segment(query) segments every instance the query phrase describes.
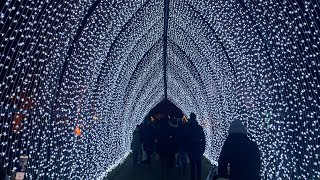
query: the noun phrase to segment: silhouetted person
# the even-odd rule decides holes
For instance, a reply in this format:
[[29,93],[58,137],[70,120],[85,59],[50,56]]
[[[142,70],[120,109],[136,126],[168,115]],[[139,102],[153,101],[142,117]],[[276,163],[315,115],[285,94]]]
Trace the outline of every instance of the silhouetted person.
[[154,126],[152,121],[148,120],[146,125],[143,131],[143,148],[146,153],[147,159],[142,162],[143,163],[147,164],[149,167],[151,164],[151,157],[154,147],[155,136],[154,133]]
[[162,180],[171,180],[168,175],[172,174],[172,170],[174,166],[175,152],[175,136],[174,129],[170,126],[169,121],[168,119],[160,119],[157,123],[156,130],[157,154],[159,155],[161,163],[161,172]]
[[202,157],[205,150],[205,146],[206,142],[205,141],[205,137],[203,129],[198,123],[196,120],[196,115],[193,113],[191,113],[188,128],[188,133],[187,131],[188,137],[188,153],[190,162],[191,172],[191,179],[194,180],[201,180],[201,175],[202,171],[201,162]]
[[176,135],[176,139],[178,148],[177,165],[178,166],[179,174],[180,175],[184,176],[187,162],[187,134],[187,124],[180,119],[178,122],[178,126]]
[[140,125],[137,125],[133,133],[133,139],[131,144],[131,148],[133,156],[133,165],[136,165],[142,158],[142,149],[141,136]]
[[9,180],[8,174],[7,176],[4,166],[3,168],[3,165],[2,160],[0,160],[0,180]]
[[176,139],[178,127],[178,123],[177,119],[173,118],[171,118],[169,119],[170,133],[171,133],[170,136],[171,136],[170,139],[170,150],[172,151],[170,151],[174,156],[176,156],[174,155],[178,153],[178,148],[177,139]]
[[[249,139],[247,136],[247,131],[243,125],[240,120],[236,120],[231,123],[229,130],[229,134],[224,144],[218,161],[219,165],[218,168],[219,176],[224,178],[228,178],[231,180],[260,180],[260,168],[261,164],[260,157],[260,153],[257,144]],[[230,175],[228,175],[228,165],[230,169]]]

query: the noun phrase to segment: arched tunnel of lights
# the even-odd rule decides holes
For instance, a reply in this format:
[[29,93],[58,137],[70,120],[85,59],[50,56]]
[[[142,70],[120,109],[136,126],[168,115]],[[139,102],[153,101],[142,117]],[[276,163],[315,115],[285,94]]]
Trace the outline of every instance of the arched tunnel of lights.
[[1,2],[1,28],[0,97],[1,109],[0,135],[1,141],[0,148],[1,158],[4,167],[9,174],[16,170],[20,155],[28,156],[27,178],[32,179],[103,179],[107,173],[124,160],[130,151],[130,144],[133,130],[156,104],[166,97],[186,114],[193,112],[197,114],[199,123],[204,127],[207,140],[205,155],[212,163],[216,163],[230,123],[233,119],[241,119],[249,131],[249,137],[258,143],[263,162],[261,173],[263,179],[320,179],[320,141],[319,122],[320,114],[319,49],[320,45],[319,0],[288,0],[284,1],[270,0],[169,0],[113,0],[43,1],[27,0],[17,1],[7,0]]

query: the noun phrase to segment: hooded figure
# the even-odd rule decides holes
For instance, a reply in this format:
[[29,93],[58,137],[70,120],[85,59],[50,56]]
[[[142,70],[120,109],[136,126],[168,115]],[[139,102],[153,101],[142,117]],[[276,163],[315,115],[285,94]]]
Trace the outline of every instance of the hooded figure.
[[247,130],[243,125],[240,120],[236,120],[231,123],[229,130],[229,134],[222,148],[218,162],[219,163],[218,167],[219,177],[228,178],[231,180],[257,180],[261,179],[260,176],[260,168],[261,164],[260,159],[260,152],[256,143],[250,140],[247,136]]

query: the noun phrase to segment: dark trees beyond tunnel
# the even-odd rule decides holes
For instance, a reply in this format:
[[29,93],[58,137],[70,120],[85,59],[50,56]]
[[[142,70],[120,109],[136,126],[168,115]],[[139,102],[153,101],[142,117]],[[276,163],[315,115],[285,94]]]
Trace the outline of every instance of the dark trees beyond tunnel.
[[160,102],[153,108],[152,108],[148,114],[148,118],[154,116],[158,114],[162,114],[166,116],[169,116],[173,118],[182,118],[184,114],[183,113],[178,107],[168,100],[166,99],[165,99]]

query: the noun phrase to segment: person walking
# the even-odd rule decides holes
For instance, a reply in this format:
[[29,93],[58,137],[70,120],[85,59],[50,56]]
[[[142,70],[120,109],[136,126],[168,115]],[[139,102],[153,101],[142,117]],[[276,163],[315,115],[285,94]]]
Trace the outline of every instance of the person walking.
[[142,163],[148,165],[146,166],[151,167],[151,156],[154,149],[154,143],[155,139],[154,130],[154,126],[153,121],[152,123],[150,119],[149,121],[148,119],[147,124],[144,129],[143,136],[143,148],[146,153],[146,160],[142,161]]
[[176,139],[178,148],[177,163],[178,171],[179,175],[184,176],[185,174],[186,167],[187,163],[187,135],[186,126],[187,126],[186,122],[183,122],[182,119],[179,119],[178,124],[176,136]]
[[142,149],[141,136],[140,125],[137,125],[133,133],[133,139],[131,144],[131,148],[133,156],[133,165],[135,166],[142,158]]
[[170,180],[173,178],[170,178],[173,174],[172,170],[174,166],[175,150],[176,149],[174,144],[175,140],[174,128],[170,126],[169,121],[169,119],[165,118],[158,120],[158,122],[156,128],[156,143],[157,154],[159,155],[161,163],[161,176],[162,180]]
[[206,141],[205,140],[205,135],[203,129],[198,123],[196,120],[196,115],[193,113],[191,113],[189,122],[188,131],[187,133],[189,137],[188,138],[188,153],[190,162],[191,172],[191,179],[194,180],[201,180],[201,176],[202,170],[201,161],[205,148]]
[[248,138],[246,129],[243,125],[240,120],[234,120],[231,124],[229,130],[229,134],[223,146],[219,157],[218,164],[218,169],[219,177],[224,178],[229,178],[229,180],[260,180],[260,169],[261,167],[260,152],[256,143]]

